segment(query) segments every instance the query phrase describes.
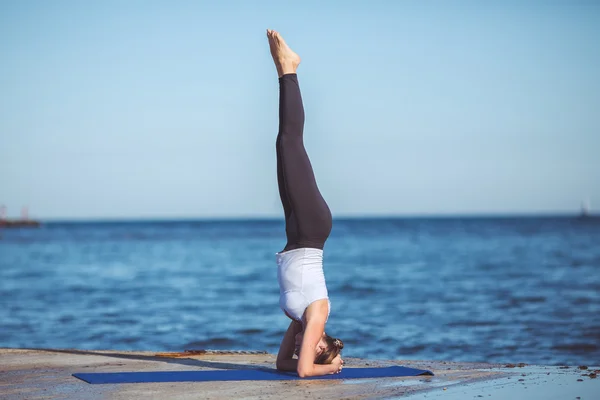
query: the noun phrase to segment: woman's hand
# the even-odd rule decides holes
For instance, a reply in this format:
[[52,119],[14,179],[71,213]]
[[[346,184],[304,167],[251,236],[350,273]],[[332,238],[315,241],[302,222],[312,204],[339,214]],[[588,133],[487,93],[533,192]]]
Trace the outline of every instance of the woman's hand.
[[332,363],[331,363],[333,371],[330,374],[339,373],[342,371],[344,361],[342,359],[340,354],[338,354],[332,361]]

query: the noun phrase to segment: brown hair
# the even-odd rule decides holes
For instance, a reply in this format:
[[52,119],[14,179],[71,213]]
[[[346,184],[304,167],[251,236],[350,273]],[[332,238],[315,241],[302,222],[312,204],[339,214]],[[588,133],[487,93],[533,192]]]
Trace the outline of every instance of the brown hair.
[[334,338],[326,334],[324,339],[328,347],[323,353],[319,355],[315,361],[316,364],[331,364],[334,358],[339,355],[344,346],[343,341],[340,339]]

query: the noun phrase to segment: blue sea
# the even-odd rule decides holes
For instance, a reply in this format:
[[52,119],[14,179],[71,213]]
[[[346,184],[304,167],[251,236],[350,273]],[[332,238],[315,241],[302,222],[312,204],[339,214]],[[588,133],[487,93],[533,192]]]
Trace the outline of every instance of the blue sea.
[[[345,341],[344,355],[372,359],[418,359],[555,364],[600,364],[600,219],[522,217],[518,218],[404,218],[336,219],[324,252],[324,266],[332,307],[326,332]],[[285,246],[284,220],[201,220],[195,221],[46,223],[39,229],[0,229],[0,347],[181,351],[188,349],[264,350],[275,353],[289,321],[279,309],[275,254]]]

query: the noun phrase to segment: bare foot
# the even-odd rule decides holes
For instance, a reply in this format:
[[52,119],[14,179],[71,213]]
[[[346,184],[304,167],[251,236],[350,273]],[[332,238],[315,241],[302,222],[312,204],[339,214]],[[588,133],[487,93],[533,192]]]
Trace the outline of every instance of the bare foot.
[[291,50],[279,33],[273,30],[267,29],[267,35],[269,43],[271,55],[272,55],[279,77],[283,76],[285,74],[296,73],[297,68],[301,61],[300,57],[296,53]]

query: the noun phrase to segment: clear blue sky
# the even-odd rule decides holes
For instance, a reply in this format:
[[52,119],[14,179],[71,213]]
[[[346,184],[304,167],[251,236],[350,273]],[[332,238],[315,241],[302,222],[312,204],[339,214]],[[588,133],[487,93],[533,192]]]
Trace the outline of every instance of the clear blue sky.
[[600,209],[600,3],[596,1],[423,1],[305,1],[299,2],[233,1],[1,1],[0,8],[0,200],[14,217],[25,204],[39,218],[134,218],[282,216],[276,181],[275,141],[277,130],[278,86],[265,35],[265,28],[278,29],[303,59],[299,74],[306,110],[305,142],[321,190],[335,216],[384,215],[577,212],[583,198],[591,198],[593,208]]

